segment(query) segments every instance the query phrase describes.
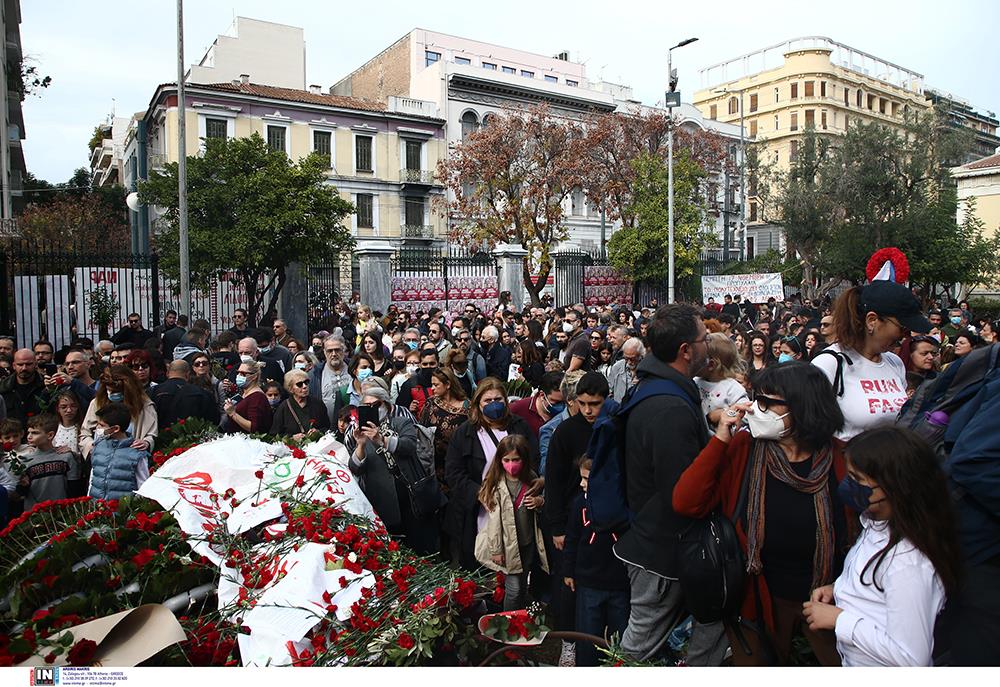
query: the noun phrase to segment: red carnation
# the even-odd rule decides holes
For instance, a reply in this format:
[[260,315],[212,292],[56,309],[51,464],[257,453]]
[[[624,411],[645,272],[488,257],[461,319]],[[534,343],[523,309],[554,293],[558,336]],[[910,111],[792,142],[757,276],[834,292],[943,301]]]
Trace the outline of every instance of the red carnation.
[[2,445],[3,450],[6,451],[10,451],[14,448],[14,444],[11,442],[4,442]]
[[97,644],[91,640],[84,639],[75,643],[70,649],[67,655],[67,659],[70,665],[79,666],[88,666],[92,664],[94,656],[96,652]]
[[505,597],[505,589],[502,587],[498,587],[494,589],[493,598],[494,602],[498,603],[502,603]]
[[264,475],[264,474],[263,470],[256,470],[254,474],[257,479],[262,480]]
[[305,482],[303,475],[300,475],[296,478],[295,483],[295,487],[296,487],[300,488],[304,486]]
[[297,447],[293,447],[291,452],[293,458],[300,459],[305,459],[306,455],[305,451]]
[[878,250],[874,253],[869,260],[866,267],[866,276],[871,282],[886,262],[890,262],[895,272],[895,282],[902,284],[907,282],[910,272],[910,267],[907,259],[904,253],[897,248],[893,247],[889,247]]
[[398,645],[402,648],[408,650],[415,646],[415,642],[413,638],[409,634],[404,632],[405,633],[401,633],[398,639]]
[[156,556],[156,552],[148,548],[141,551],[130,559],[135,564],[137,568],[141,569],[147,564]]

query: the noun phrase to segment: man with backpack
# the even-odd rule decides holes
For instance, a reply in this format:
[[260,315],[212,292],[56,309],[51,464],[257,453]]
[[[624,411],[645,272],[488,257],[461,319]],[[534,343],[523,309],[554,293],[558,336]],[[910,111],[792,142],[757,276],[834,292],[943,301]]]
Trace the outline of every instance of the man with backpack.
[[[628,412],[624,428],[624,488],[632,526],[615,544],[614,554],[626,564],[631,590],[629,624],[621,640],[624,651],[638,660],[656,659],[666,647],[670,632],[685,615],[679,582],[677,553],[680,536],[694,521],[673,512],[672,495],[676,482],[709,440],[708,428],[700,409],[700,395],[692,379],[708,365],[707,331],[696,307],[676,303],[658,309],[648,327],[651,354],[644,357],[636,370],[639,381],[632,394],[641,394],[646,384],[648,394]],[[721,622],[704,625],[695,622],[686,660],[689,665],[718,666],[723,660],[727,644]],[[623,409],[629,406],[627,397]]]

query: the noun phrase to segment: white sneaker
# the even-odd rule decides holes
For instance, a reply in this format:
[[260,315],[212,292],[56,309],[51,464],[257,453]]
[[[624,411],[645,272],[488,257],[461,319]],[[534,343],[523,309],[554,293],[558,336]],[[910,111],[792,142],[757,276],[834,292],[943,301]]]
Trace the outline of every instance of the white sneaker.
[[561,652],[558,664],[561,667],[575,667],[576,663],[576,646],[574,642],[568,642],[564,640],[562,644]]

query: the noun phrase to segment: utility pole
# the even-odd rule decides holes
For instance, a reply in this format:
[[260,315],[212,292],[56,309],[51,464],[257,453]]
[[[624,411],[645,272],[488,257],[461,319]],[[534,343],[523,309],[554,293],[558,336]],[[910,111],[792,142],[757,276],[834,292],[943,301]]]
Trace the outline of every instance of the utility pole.
[[665,97],[665,104],[667,105],[669,122],[668,131],[668,303],[675,303],[675,256],[674,223],[673,164],[673,130],[672,107],[680,105],[680,94],[677,90],[678,80],[672,68],[672,49],[682,47],[699,40],[695,38],[689,38],[668,49],[668,77],[670,90]]
[[186,125],[184,52],[183,31],[183,0],[177,0],[177,66],[178,76],[177,80],[178,96],[178,189],[180,298],[179,313],[190,316],[191,297],[190,286],[188,231],[187,182],[186,157]]

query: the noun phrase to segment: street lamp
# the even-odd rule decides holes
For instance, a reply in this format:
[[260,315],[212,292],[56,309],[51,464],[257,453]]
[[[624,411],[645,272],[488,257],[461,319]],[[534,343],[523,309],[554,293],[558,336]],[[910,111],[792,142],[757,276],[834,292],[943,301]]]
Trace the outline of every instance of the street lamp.
[[[723,88],[714,90],[713,93],[723,94],[732,93],[739,93],[740,133],[741,152],[740,163],[740,209],[741,253],[743,260],[748,259],[746,252],[747,235],[746,212],[745,169],[746,144],[744,130],[744,105],[743,98],[745,89],[732,89]],[[724,246],[724,261],[728,263],[729,255],[729,245],[727,240]],[[728,238],[728,227],[724,227],[725,234]]]
[[668,78],[670,90],[666,95],[665,102],[668,108],[669,123],[668,128],[668,303],[675,303],[675,262],[674,229],[673,176],[673,129],[672,110],[674,106],[680,106],[680,95],[677,86],[678,80],[672,68],[672,50],[688,45],[698,40],[696,36],[682,41],[668,49]]
[[178,191],[180,303],[179,312],[186,315],[190,314],[191,297],[190,290],[187,186],[186,151],[186,122],[183,26],[183,0],[177,0],[177,41],[178,135]]

